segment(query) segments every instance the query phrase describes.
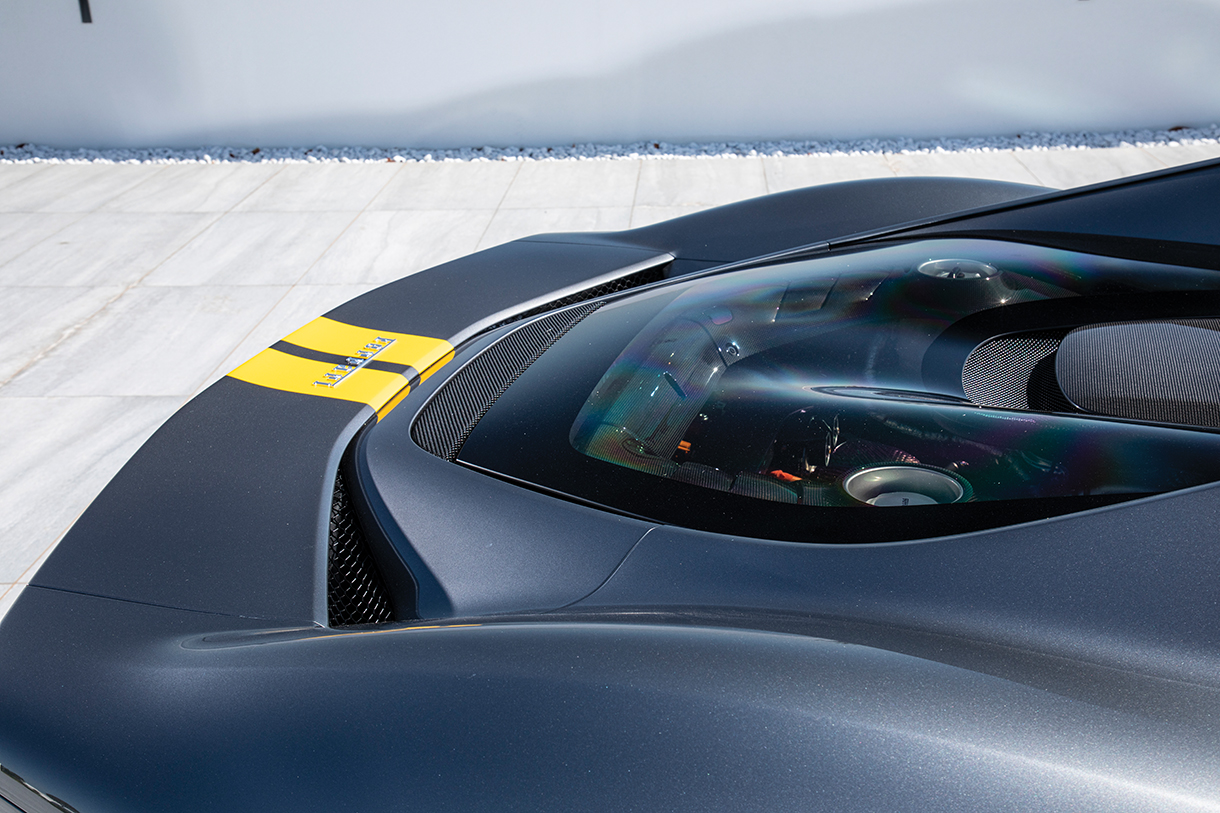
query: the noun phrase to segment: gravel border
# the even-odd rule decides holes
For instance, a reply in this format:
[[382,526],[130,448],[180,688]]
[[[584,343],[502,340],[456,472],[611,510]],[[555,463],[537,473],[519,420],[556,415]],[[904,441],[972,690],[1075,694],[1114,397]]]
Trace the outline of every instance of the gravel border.
[[202,163],[337,163],[541,160],[549,161],[714,158],[774,156],[817,156],[930,153],[981,153],[1012,150],[1058,150],[1169,145],[1210,144],[1220,143],[1220,124],[1197,128],[1176,127],[1164,130],[1136,130],[1107,133],[1023,133],[1014,136],[924,139],[897,138],[844,141],[779,141],[672,144],[667,142],[639,142],[623,145],[577,144],[542,147],[467,147],[455,149],[420,149],[365,147],[237,147],[85,149],[62,149],[31,144],[0,146],[0,163],[102,163],[151,164]]

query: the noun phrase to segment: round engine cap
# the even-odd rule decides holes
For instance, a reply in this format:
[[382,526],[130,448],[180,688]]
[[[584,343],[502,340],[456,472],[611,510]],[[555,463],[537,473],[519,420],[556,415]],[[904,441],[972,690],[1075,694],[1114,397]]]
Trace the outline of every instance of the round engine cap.
[[966,495],[966,488],[958,478],[946,472],[931,468],[913,465],[881,465],[863,468],[849,474],[843,480],[842,487],[853,499],[875,506],[899,506],[945,504],[957,502]]
[[981,279],[993,277],[999,274],[999,270],[991,265],[980,261],[967,259],[941,259],[925,261],[916,268],[917,272],[926,276],[941,279]]

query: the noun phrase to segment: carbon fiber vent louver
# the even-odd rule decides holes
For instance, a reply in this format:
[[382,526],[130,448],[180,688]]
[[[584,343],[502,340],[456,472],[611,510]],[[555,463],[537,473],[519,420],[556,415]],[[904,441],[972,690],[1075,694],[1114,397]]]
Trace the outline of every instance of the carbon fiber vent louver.
[[335,627],[363,624],[384,623],[394,619],[388,591],[375,565],[354,511],[341,472],[336,477],[330,517],[327,572],[328,584],[328,618],[330,626]]
[[476,425],[500,396],[536,359],[578,322],[600,307],[602,303],[596,302],[561,311],[529,323],[509,334],[471,361],[438,391],[421,412],[411,431],[413,440],[430,453],[450,461],[455,460],[464,442]]

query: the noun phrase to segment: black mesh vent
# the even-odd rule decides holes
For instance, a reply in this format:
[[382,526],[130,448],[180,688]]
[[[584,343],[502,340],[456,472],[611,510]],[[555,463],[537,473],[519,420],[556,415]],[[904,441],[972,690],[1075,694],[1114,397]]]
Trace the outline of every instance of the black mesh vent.
[[[962,373],[963,392],[975,403],[984,406],[1014,409],[1044,409],[1039,405],[1031,404],[1030,396],[1044,404],[1049,396],[1045,392],[1045,373],[1034,381],[1035,372],[1044,360],[1052,358],[1067,330],[1033,332],[996,338],[978,346],[967,357]],[[1052,374],[1050,384],[1055,387]]]
[[1084,410],[1120,418],[1220,428],[1220,320],[1206,319],[1096,324],[1073,330],[1063,341],[1056,363],[1056,376],[1064,392]]
[[761,475],[749,473],[741,473],[736,476],[731,489],[732,493],[754,498],[794,504],[799,501],[796,492],[774,479]]
[[547,303],[511,317],[493,325],[490,329],[495,329],[545,312],[562,308],[575,304],[655,282],[664,279],[664,269],[671,263],[667,262],[660,265],[648,268],[638,272],[620,277],[599,285]]
[[330,517],[327,573],[328,583],[328,616],[330,626],[337,627],[361,624],[384,623],[394,619],[388,591],[375,565],[354,511],[341,472],[336,477]]
[[515,330],[483,352],[456,374],[436,394],[422,410],[411,431],[412,437],[422,448],[439,457],[453,461],[478,422],[511,384],[544,352],[573,326],[602,305],[598,302],[562,311],[543,318]]
[[1027,393],[1029,408],[1036,411],[1073,413],[1079,411],[1062,392],[1055,373],[1056,353],[1042,359],[1035,365],[1028,382]]
[[730,491],[733,485],[733,476],[715,467],[690,462],[679,465],[671,476],[676,480],[710,489],[722,491]]

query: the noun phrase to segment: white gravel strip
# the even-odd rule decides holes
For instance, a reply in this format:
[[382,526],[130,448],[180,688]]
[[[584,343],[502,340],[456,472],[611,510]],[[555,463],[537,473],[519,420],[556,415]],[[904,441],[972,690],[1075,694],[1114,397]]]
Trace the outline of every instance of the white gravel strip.
[[927,139],[869,139],[849,141],[781,141],[673,144],[666,142],[639,142],[623,145],[577,144],[542,147],[467,147],[455,149],[427,149],[360,147],[210,147],[188,148],[62,149],[31,144],[0,146],[0,163],[253,163],[497,161],[538,160],[551,161],[757,157],[764,156],[898,154],[925,153],[975,153],[1012,150],[1062,150],[1160,145],[1213,144],[1220,142],[1220,124],[1206,127],[1127,131],[1108,133],[1024,133],[1013,136]]

